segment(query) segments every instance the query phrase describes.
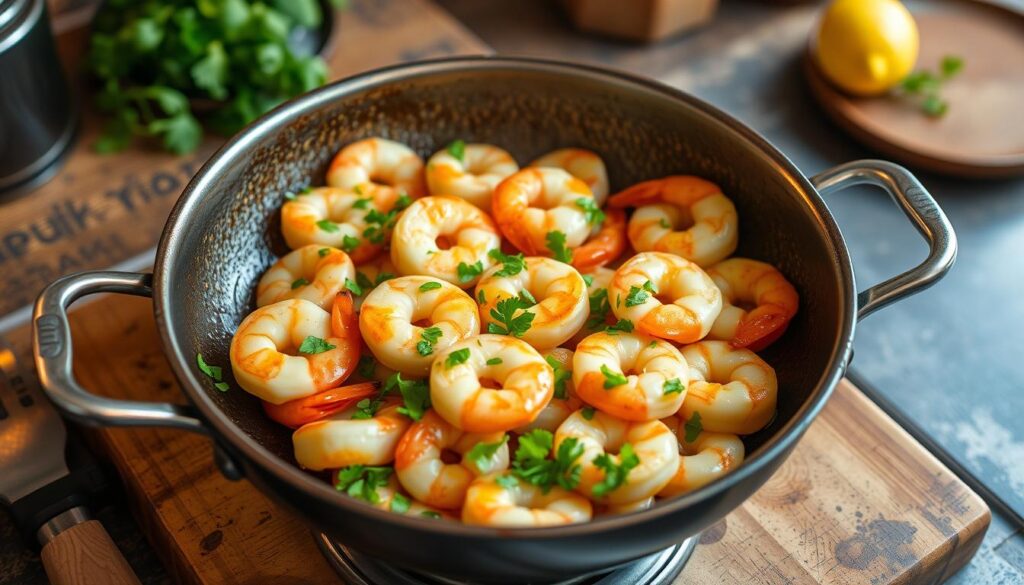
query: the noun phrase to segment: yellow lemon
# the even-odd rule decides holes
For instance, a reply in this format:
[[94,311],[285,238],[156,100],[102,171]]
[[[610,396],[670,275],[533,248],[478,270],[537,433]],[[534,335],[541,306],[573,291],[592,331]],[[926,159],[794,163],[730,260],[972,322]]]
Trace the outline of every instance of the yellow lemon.
[[816,60],[824,74],[839,87],[854,94],[865,95],[880,94],[892,87],[912,71],[918,55],[919,41],[917,26],[910,12],[897,0],[834,0],[826,9],[820,21],[814,45]]

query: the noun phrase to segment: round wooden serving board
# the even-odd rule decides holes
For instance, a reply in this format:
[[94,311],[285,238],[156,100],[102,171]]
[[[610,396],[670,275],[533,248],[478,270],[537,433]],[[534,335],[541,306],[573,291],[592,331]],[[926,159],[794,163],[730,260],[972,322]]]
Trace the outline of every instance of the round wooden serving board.
[[958,75],[944,84],[940,95],[950,104],[947,113],[941,118],[928,117],[910,100],[896,96],[860,98],[843,94],[826,79],[815,64],[809,48],[805,68],[812,93],[834,121],[867,146],[906,164],[946,174],[973,177],[996,177],[1024,174],[1024,14],[1000,7],[970,0],[905,1],[917,21],[921,38],[921,47],[916,69],[926,69],[936,72],[944,55],[960,56],[966,65]]

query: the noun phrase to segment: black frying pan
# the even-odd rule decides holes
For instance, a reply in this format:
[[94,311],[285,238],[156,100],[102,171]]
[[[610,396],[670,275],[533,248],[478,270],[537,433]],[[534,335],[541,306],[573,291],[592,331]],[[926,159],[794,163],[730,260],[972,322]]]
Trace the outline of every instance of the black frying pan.
[[[830,395],[850,359],[855,321],[882,306],[927,287],[943,275],[954,262],[956,245],[950,224],[928,193],[904,168],[877,160],[846,164],[808,179],[768,142],[742,124],[696,98],[651,81],[595,68],[542,61],[500,58],[459,58],[392,67],[344,80],[289,102],[257,121],[223,147],[190,183],[165,225],[153,274],[93,272],[67,276],[44,290],[35,308],[35,361],[49,396],[69,415],[89,424],[163,426],[210,434],[220,470],[231,479],[246,478],[340,542],[404,566],[452,577],[498,582],[550,581],[610,567],[662,549],[704,529],[744,501],[779,467]],[[236,388],[222,394],[197,370],[194,357],[200,352],[212,363],[227,365],[229,341],[237,325],[253,307],[253,290],[262,272],[286,250],[279,235],[278,212],[286,192],[322,183],[328,161],[345,144],[375,134],[407,143],[425,157],[457,138],[500,145],[524,162],[560,146],[583,146],[597,151],[606,161],[614,190],[642,180],[680,173],[698,174],[719,184],[738,206],[741,230],[739,255],[772,262],[796,285],[801,297],[800,311],[783,337],[762,354],[777,370],[779,382],[778,416],[767,429],[746,439],[748,458],[738,470],[705,487],[642,512],[600,518],[586,524],[540,529],[491,529],[391,514],[337,493],[328,483],[294,466],[289,431],[265,418],[257,399]],[[76,298],[96,292],[117,292],[154,297],[156,319],[167,354],[190,406],[128,402],[96,397],[77,385],[71,373],[71,348],[65,309]],[[861,182],[885,188],[929,243],[932,252],[922,265],[857,295],[847,245],[820,195]]]

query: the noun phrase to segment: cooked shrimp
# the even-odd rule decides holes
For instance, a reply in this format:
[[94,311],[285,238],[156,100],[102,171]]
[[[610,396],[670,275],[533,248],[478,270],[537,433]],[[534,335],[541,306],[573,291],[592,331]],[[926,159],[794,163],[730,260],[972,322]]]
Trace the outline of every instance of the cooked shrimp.
[[346,281],[354,282],[355,270],[352,262],[346,253],[335,248],[316,245],[308,245],[299,248],[281,258],[266,271],[257,285],[256,306],[261,307],[272,303],[295,298],[299,298],[311,301],[326,310],[330,309],[338,293],[346,289]]
[[715,432],[744,435],[756,432],[765,427],[774,417],[777,399],[777,379],[774,369],[750,350],[733,348],[727,341],[705,341],[685,347],[682,352],[690,367],[690,382],[683,405],[679,412],[680,417],[688,421],[696,411],[700,414],[700,420],[704,430]]
[[553,253],[548,247],[550,235],[557,232],[564,236],[566,248],[570,250],[581,246],[591,232],[585,208],[595,204],[593,196],[585,183],[563,170],[554,168],[530,168],[519,171],[501,182],[495,190],[492,208],[495,219],[503,234],[520,250],[529,256],[549,256]]
[[369,398],[377,393],[379,384],[374,382],[365,382],[356,384],[329,389],[307,397],[289,401],[281,404],[273,404],[263,401],[264,410],[268,417],[274,421],[293,429],[297,429],[306,424],[323,419],[346,409],[361,400]]
[[618,318],[630,321],[639,331],[680,343],[691,343],[706,337],[722,308],[722,294],[709,276],[693,262],[671,254],[659,252],[643,252],[628,260],[617,270],[608,288],[608,297],[611,309]]
[[368,138],[351,144],[341,149],[332,161],[327,172],[327,183],[332,186],[348,189],[361,188],[365,190],[382,191],[391,198],[396,198],[404,194],[416,199],[426,194],[423,173],[423,161],[414,151],[404,144],[381,138]]
[[597,233],[588,238],[584,244],[572,251],[572,265],[582,272],[590,271],[616,260],[626,248],[626,214],[620,209],[607,209],[605,213],[605,218]]
[[700,431],[693,442],[686,441],[686,427],[678,417],[673,416],[662,420],[676,435],[680,449],[680,462],[678,470],[670,482],[658,493],[658,497],[673,497],[699,488],[732,471],[742,463],[745,453],[743,442],[734,434]]
[[738,241],[738,218],[735,206],[715,184],[695,176],[681,175],[643,182],[628,188],[611,197],[609,204],[614,207],[637,207],[628,224],[628,235],[634,249],[638,251],[654,251],[675,253],[702,266],[708,266],[726,258],[735,251]]
[[[587,319],[589,305],[586,290],[586,283],[580,274],[570,265],[546,257],[526,257],[523,262],[523,268],[514,274],[508,275],[508,268],[505,264],[486,273],[476,287],[476,298],[483,301],[480,307],[482,317],[490,332],[513,334],[539,349],[549,349],[555,347],[569,339],[580,330]],[[524,326],[510,328],[510,319],[516,319],[526,314],[533,315],[532,320]],[[516,299],[510,313],[508,299]]]
[[567,417],[584,405],[576,394],[572,380],[573,354],[571,350],[563,348],[555,348],[545,353],[544,358],[554,370],[554,389],[552,398],[533,422],[515,429],[516,433],[521,434],[537,429],[542,429],[553,433]]
[[379,254],[387,240],[391,227],[368,220],[378,217],[384,217],[397,206],[398,200],[392,191],[368,189],[357,192],[331,187],[321,187],[299,195],[284,204],[281,211],[282,232],[288,247],[295,249],[308,245],[327,246],[344,249],[355,264],[361,264],[372,259]]
[[303,467],[316,471],[339,468],[354,465],[386,465],[394,460],[396,448],[402,436],[410,425],[412,420],[398,412],[402,401],[395,399],[388,399],[371,418],[360,419],[352,418],[358,409],[355,405],[329,418],[306,424],[294,432],[292,438],[295,459]]
[[646,510],[654,506],[655,500],[653,496],[633,502],[629,502],[621,504],[611,504],[602,506],[597,514],[598,516],[611,515],[617,515]]
[[583,181],[591,191],[598,206],[603,206],[607,198],[609,190],[609,183],[604,162],[597,154],[589,150],[578,148],[563,148],[551,152],[535,160],[528,165],[532,167],[553,167],[565,170],[575,177]]
[[[731,341],[734,346],[758,351],[769,345],[782,335],[798,308],[798,295],[795,289],[777,269],[766,263],[743,258],[730,258],[710,267],[707,272],[722,292],[724,305],[709,334],[709,338]],[[742,306],[754,306],[749,312]]]
[[591,504],[586,498],[557,486],[546,492],[541,488],[506,475],[492,474],[475,479],[468,489],[462,511],[462,521],[467,524],[500,527],[540,527],[585,522],[591,519],[593,512]]
[[[462,506],[466,491],[475,476],[507,470],[509,463],[509,454],[505,433],[476,434],[466,433],[448,423],[433,411],[428,411],[422,419],[411,426],[403,436],[396,449],[395,468],[399,480],[404,488],[417,499],[429,505],[447,509],[457,509]],[[467,456],[478,443],[497,446],[496,450],[487,458],[473,461]],[[461,457],[457,463],[445,463],[441,456],[445,451]]]
[[437,152],[429,159],[426,169],[426,178],[430,193],[434,195],[452,195],[463,199],[486,212],[490,213],[492,196],[495,188],[502,180],[519,170],[519,166],[511,155],[503,149],[488,144],[465,144],[460,157],[456,157],[451,147]]
[[[429,506],[413,498],[409,498],[400,490],[401,486],[393,474],[385,485],[374,488],[377,496],[377,502],[374,507],[387,511],[413,517],[430,517],[435,519],[458,520],[447,511]],[[408,505],[398,504],[399,499],[395,496],[401,496],[408,500]],[[332,483],[337,484],[337,471],[332,477]]]
[[423,276],[406,276],[386,281],[372,291],[364,300],[359,317],[359,328],[365,342],[377,359],[388,367],[408,375],[422,377],[428,373],[435,356],[460,340],[480,333],[480,321],[475,301],[459,288],[442,280]]
[[500,247],[501,239],[497,228],[487,214],[463,200],[453,196],[431,196],[416,201],[406,209],[396,224],[392,242],[391,259],[401,273],[433,276],[464,288],[472,287],[477,281],[480,274],[494,262],[487,252]]
[[434,408],[446,421],[463,430],[475,433],[503,432],[528,424],[536,418],[552,397],[554,381],[552,368],[536,350],[522,340],[500,335],[483,334],[477,337],[463,340],[440,352],[432,365],[430,378],[431,400]]
[[230,348],[230,362],[236,380],[244,390],[274,405],[312,395],[324,390],[338,386],[351,372],[359,358],[359,339],[338,336],[332,330],[332,315],[313,303],[300,298],[271,304],[257,309],[243,320],[233,336]]
[[[679,462],[677,440],[668,427],[660,421],[628,422],[597,410],[588,421],[581,410],[567,418],[555,433],[554,447],[556,452],[561,442],[574,437],[583,447],[583,453],[579,460],[582,470],[576,490],[595,501],[615,505],[632,503],[652,497],[660,491],[675,475]],[[627,443],[638,460],[620,485],[608,485],[605,471],[598,464],[601,459],[607,459],[619,466],[623,465],[621,453]]]
[[677,412],[684,399],[689,378],[687,362],[679,351],[671,343],[642,334],[632,333],[610,333],[600,332],[587,337],[577,346],[573,361],[573,377],[577,395],[585,402],[604,412],[629,421],[645,421],[663,418]]

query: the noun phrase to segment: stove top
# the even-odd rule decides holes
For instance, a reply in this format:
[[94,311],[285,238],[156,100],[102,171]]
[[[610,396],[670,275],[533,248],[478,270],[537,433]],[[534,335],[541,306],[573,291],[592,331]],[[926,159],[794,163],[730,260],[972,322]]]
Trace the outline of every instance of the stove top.
[[[397,568],[332,541],[326,534],[317,534],[316,539],[317,544],[332,566],[348,585],[471,585],[470,583],[432,575],[412,572]],[[695,536],[677,545],[633,562],[605,572],[575,578],[544,585],[669,585],[674,581],[690,557],[699,537]]]

